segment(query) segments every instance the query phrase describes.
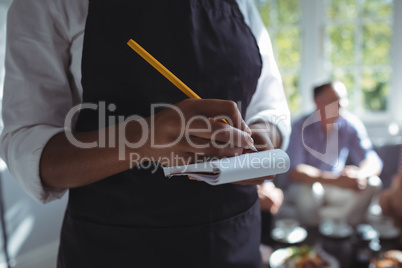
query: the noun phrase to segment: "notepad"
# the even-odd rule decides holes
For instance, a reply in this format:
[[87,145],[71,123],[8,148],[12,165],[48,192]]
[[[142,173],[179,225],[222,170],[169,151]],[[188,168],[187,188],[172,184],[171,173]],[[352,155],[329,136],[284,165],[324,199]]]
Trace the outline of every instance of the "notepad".
[[180,166],[168,167],[164,167],[163,170],[166,177],[185,175],[189,175],[212,185],[217,185],[236,182],[251,179],[284,173],[288,171],[290,166],[290,161],[286,152],[280,149],[274,149],[276,150],[271,150],[245,154],[238,156],[213,160],[204,162]]

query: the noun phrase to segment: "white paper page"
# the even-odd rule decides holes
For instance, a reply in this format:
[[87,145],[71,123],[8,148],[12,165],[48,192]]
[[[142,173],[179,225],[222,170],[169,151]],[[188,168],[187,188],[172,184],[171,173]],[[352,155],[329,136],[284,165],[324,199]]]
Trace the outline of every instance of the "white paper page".
[[273,175],[280,174],[288,171],[290,165],[289,156],[282,150],[277,149],[266,151],[247,154],[234,157],[221,159],[219,160],[200,163],[184,166],[164,168],[165,176],[180,175],[190,175],[194,177],[205,181],[210,184],[215,185],[239,181]]
[[288,171],[290,164],[288,155],[283,150],[277,149],[276,150],[272,150],[247,154],[241,155],[237,157],[228,158],[217,161],[213,161],[212,163],[217,165],[221,173],[217,182],[211,182],[214,184],[221,184],[238,181],[279,174]]

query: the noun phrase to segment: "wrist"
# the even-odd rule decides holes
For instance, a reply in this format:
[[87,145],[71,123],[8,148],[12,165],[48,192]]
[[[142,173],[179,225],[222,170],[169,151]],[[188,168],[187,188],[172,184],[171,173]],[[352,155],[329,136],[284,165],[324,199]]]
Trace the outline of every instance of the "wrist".
[[134,120],[122,124],[126,124],[123,126],[119,126],[118,136],[119,142],[119,156],[120,158],[121,151],[125,151],[126,159],[130,160],[130,165],[133,166],[132,159],[135,158],[137,163],[134,166],[142,163],[146,160],[143,160],[152,156],[150,154],[151,144],[151,133],[150,122],[149,118],[144,118],[146,119]]
[[280,148],[282,143],[282,137],[280,132],[276,125],[273,124],[269,122],[262,121],[258,121],[256,122],[249,125],[249,126],[253,134],[256,132],[264,133],[268,138],[270,142],[274,148]]

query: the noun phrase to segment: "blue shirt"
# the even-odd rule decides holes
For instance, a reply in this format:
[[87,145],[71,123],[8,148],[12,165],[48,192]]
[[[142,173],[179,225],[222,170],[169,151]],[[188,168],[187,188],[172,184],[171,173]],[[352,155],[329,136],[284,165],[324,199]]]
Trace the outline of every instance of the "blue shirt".
[[324,171],[330,171],[336,174],[340,174],[344,168],[348,157],[354,165],[358,166],[363,160],[369,157],[374,157],[381,161],[377,154],[373,149],[373,146],[368,136],[366,129],[360,119],[351,114],[343,110],[339,118],[334,122],[332,130],[328,134],[324,132],[319,117],[319,113],[315,112],[303,117],[293,124],[288,151],[291,163],[290,171],[299,164],[305,164],[310,165]]

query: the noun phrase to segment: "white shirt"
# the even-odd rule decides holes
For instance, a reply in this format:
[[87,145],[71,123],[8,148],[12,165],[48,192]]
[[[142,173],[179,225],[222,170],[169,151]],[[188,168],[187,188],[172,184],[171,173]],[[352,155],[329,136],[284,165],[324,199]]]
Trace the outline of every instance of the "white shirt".
[[[6,71],[3,101],[3,114],[4,127],[1,137],[1,155],[7,164],[10,171],[28,193],[38,201],[45,203],[62,197],[67,189],[50,189],[43,186],[40,179],[39,164],[43,149],[51,137],[64,130],[65,116],[72,107],[82,102],[81,69],[81,61],[84,32],[88,2],[81,0],[14,0],[9,10],[6,55]],[[249,124],[261,120],[271,122],[277,125],[282,135],[282,149],[287,147],[290,131],[290,117],[281,79],[273,54],[269,36],[252,0],[237,0],[238,4],[244,16],[246,24],[250,27],[258,43],[263,62],[262,73],[255,93],[246,112],[246,120]]]

